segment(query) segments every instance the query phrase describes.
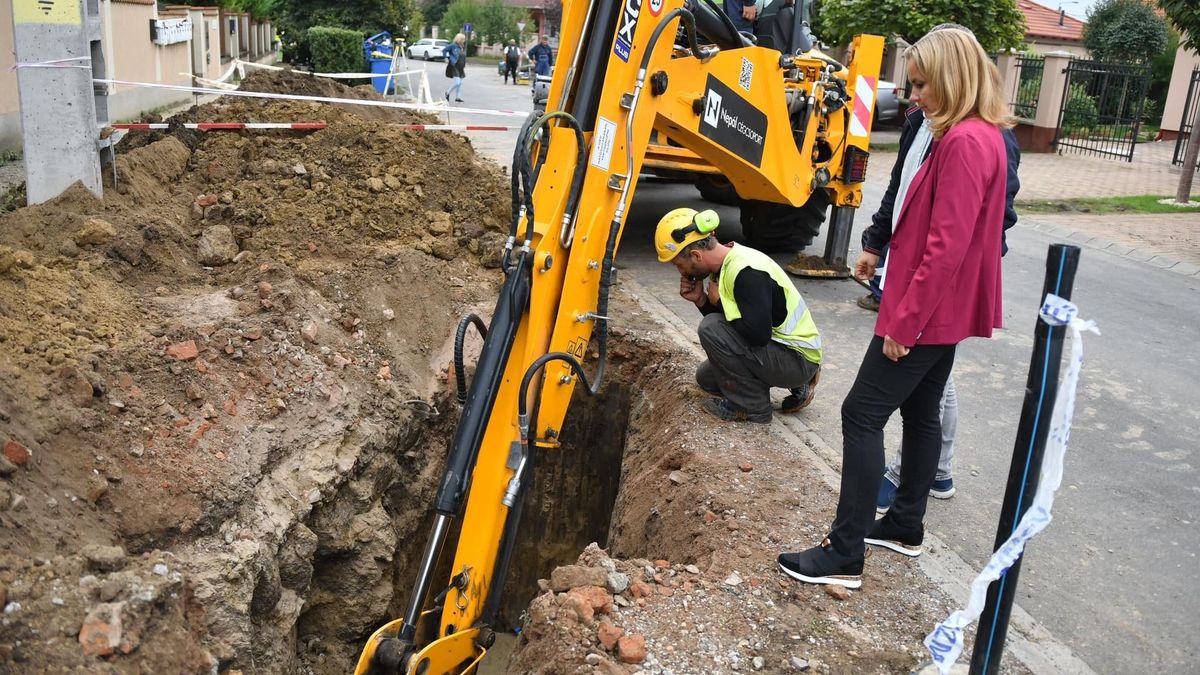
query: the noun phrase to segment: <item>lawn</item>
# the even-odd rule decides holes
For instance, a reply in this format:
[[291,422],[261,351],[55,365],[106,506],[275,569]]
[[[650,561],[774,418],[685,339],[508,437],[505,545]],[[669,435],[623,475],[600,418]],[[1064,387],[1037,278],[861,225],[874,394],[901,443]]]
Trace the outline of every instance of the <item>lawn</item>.
[[1073,212],[1101,214],[1124,213],[1164,214],[1179,213],[1200,213],[1196,207],[1180,206],[1158,203],[1167,196],[1145,195],[1101,198],[1080,198],[1057,200],[1040,200],[1020,201],[1016,204],[1019,213],[1038,214],[1069,213]]

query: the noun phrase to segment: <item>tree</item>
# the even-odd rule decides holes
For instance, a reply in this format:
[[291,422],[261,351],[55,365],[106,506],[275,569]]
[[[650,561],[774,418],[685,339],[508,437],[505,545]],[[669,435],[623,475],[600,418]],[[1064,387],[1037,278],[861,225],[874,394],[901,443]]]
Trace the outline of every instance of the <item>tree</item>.
[[829,0],[820,6],[816,21],[815,31],[823,42],[842,45],[849,44],[855,35],[866,33],[883,35],[890,39],[898,37],[912,44],[938,24],[950,22],[962,24],[972,30],[986,51],[992,52],[1020,47],[1024,41],[1025,24],[1023,15],[1018,9],[1015,0],[933,0],[917,2],[910,0]]
[[422,12],[431,24],[439,24],[440,26],[451,0],[426,0],[422,5]]
[[[1200,53],[1200,5],[1194,0],[1159,0],[1159,5],[1165,12],[1168,19],[1180,33],[1183,47]],[[1196,140],[1200,132],[1200,105],[1197,105],[1192,113],[1191,128],[1191,135],[1185,155],[1176,197],[1178,203],[1188,203],[1193,179],[1200,156],[1200,143]]]
[[518,38],[517,22],[526,20],[526,14],[523,9],[507,6],[500,0],[486,0],[481,9],[479,21],[476,29],[486,43],[503,43],[510,39]]
[[1166,22],[1155,14],[1153,6],[1140,0],[1103,0],[1088,13],[1088,21],[1083,32],[1083,42],[1095,60],[1107,62],[1145,63],[1162,54],[1168,43],[1168,28]]
[[463,26],[468,23],[479,26],[484,10],[477,0],[453,0],[444,14],[440,25],[447,35],[452,37],[454,33],[462,32]]

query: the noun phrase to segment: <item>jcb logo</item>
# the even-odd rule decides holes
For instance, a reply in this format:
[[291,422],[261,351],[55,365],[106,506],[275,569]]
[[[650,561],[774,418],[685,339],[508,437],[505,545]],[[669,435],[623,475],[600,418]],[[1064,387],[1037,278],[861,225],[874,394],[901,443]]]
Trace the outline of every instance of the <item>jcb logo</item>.
[[709,89],[706,101],[704,117],[704,122],[713,128],[717,128],[719,122],[722,104],[722,96],[715,91]]
[[623,6],[614,47],[614,53],[624,61],[628,62],[640,12],[641,0],[625,0]]

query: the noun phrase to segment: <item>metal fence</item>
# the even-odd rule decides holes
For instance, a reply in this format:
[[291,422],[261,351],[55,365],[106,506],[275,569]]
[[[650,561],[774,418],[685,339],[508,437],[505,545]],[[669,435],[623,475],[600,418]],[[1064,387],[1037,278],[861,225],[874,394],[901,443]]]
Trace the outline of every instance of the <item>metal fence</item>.
[[[1178,166],[1182,165],[1189,145],[1193,136],[1191,122],[1196,106],[1200,104],[1200,67],[1196,67],[1192,72],[1189,87],[1185,99],[1183,112],[1178,135],[1176,140],[1172,164]],[[1200,168],[1200,161],[1197,166]]]
[[1044,68],[1044,58],[1039,56],[1021,56],[1016,59],[1018,74],[1018,86],[1012,106],[1014,115],[1019,118],[1032,119],[1036,118]]
[[1114,64],[1080,60],[1073,60],[1069,63],[1060,116],[1054,143],[1060,154],[1065,151],[1122,158],[1131,163],[1141,125],[1141,118],[1151,73],[1149,65]]

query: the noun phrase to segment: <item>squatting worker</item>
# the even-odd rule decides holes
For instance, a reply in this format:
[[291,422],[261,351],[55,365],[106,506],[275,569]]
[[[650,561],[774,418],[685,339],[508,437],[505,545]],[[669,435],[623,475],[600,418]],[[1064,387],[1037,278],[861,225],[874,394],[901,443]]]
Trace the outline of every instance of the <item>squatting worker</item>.
[[[941,443],[939,404],[952,367],[957,343],[972,336],[987,337],[1002,324],[1000,244],[1006,206],[1006,151],[1001,129],[1011,125],[997,69],[975,39],[963,30],[946,29],[930,32],[907,51],[913,101],[925,111],[933,134],[933,150],[912,178],[888,245],[889,273],[875,329],[855,381],[842,406],[843,468],[837,513],[828,537],[819,545],[801,552],[780,554],[777,562],[786,574],[803,582],[859,588],[867,543],[911,556],[920,555],[923,538],[923,517],[937,467]],[[875,522],[875,501],[884,465],[883,430],[891,414],[899,408],[903,419],[903,460],[900,482],[888,514]],[[870,278],[879,257],[864,251],[854,271],[861,278]]]
[[655,232],[655,246],[659,262],[672,262],[680,273],[680,296],[694,303],[704,316],[697,332],[708,359],[698,367],[696,377],[698,386],[717,397],[703,402],[702,410],[723,421],[747,421],[766,424],[772,420],[771,387],[789,388],[780,412],[796,412],[811,404],[819,377],[822,354],[821,337],[803,298],[783,269],[765,254],[745,246],[719,243],[712,234],[720,221],[716,212],[679,208],[667,213],[660,221]]

